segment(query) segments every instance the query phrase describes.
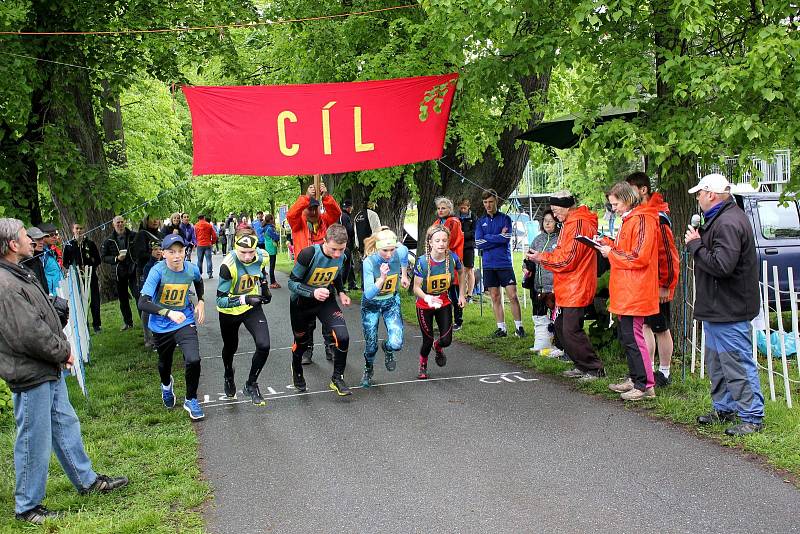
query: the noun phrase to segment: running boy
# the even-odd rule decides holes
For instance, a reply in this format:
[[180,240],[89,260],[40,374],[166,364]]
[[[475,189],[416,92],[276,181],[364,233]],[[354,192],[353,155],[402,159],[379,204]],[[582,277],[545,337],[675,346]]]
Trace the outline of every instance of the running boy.
[[332,333],[333,373],[329,387],[341,396],[350,395],[350,390],[343,379],[349,343],[349,335],[343,315],[336,301],[337,293],[342,305],[349,306],[351,302],[349,297],[344,291],[341,275],[343,264],[343,253],[347,244],[347,231],[341,224],[333,224],[327,229],[323,243],[306,247],[297,256],[297,260],[291,272],[288,285],[291,293],[290,302],[290,316],[294,339],[292,351],[293,385],[301,393],[307,389],[301,362],[302,356],[311,344],[317,318]]
[[[455,279],[455,273],[458,272],[459,287],[458,306],[463,308],[465,304],[463,266],[455,253],[451,252],[448,247],[450,232],[445,226],[435,225],[429,228],[426,234],[426,254],[420,257],[414,266],[414,294],[418,297],[416,303],[417,316],[423,339],[420,351],[420,359],[418,379],[427,379],[429,375],[427,370],[428,356],[432,347],[436,354],[435,361],[440,368],[446,364],[446,357],[443,349],[452,343],[453,318],[452,304],[448,296],[448,291]],[[439,339],[433,339],[433,324],[434,318],[438,327]]]
[[[204,323],[203,281],[198,267],[186,259],[186,243],[179,234],[170,234],[163,239],[161,247],[164,260],[152,267],[144,283],[138,303],[139,309],[150,314],[148,325],[152,332],[159,359],[158,368],[161,380],[162,399],[165,406],[172,409],[176,404],[171,373],[173,355],[176,345],[181,348],[185,363],[186,396],[183,406],[192,420],[204,419],[204,413],[197,399],[197,391],[201,369],[198,337],[195,325]],[[189,301],[189,287],[193,283],[198,301],[195,307]]]
[[260,392],[257,379],[267,360],[270,349],[270,337],[268,325],[261,304],[269,303],[272,297],[268,285],[267,275],[265,270],[269,260],[268,254],[257,247],[257,234],[252,228],[237,230],[234,238],[233,249],[224,259],[219,271],[220,282],[217,291],[217,305],[221,333],[223,341],[222,356],[224,367],[224,393],[229,398],[234,398],[236,393],[233,359],[239,344],[239,328],[243,324],[253,338],[256,347],[252,359],[249,375],[242,392],[257,406],[265,406],[266,402]]
[[361,386],[365,388],[370,387],[374,370],[373,365],[378,348],[377,342],[380,318],[383,317],[387,332],[387,340],[381,345],[385,355],[385,365],[388,372],[396,369],[395,352],[402,349],[404,329],[400,306],[399,285],[407,289],[410,284],[407,274],[408,260],[408,249],[398,242],[397,235],[385,226],[379,231],[375,233],[364,241],[363,279],[364,283],[364,290],[362,298],[361,315],[365,341],[365,366]]

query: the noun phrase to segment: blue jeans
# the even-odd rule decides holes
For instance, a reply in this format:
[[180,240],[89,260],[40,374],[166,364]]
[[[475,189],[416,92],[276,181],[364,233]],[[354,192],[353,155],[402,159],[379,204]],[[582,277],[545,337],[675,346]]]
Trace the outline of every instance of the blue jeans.
[[90,487],[95,481],[97,476],[83,446],[79,421],[69,399],[63,375],[60,379],[46,382],[26,391],[12,394],[17,433],[14,449],[14,462],[16,478],[15,499],[15,513],[23,513],[40,504],[44,498],[51,450],[55,450],[57,459],[74,487],[79,490]]
[[379,323],[382,315],[387,331],[387,339],[383,345],[384,351],[395,352],[402,349],[404,328],[400,308],[400,295],[396,293],[393,297],[385,300],[362,300],[361,312],[365,341],[365,349],[364,356],[367,363],[372,364],[378,349],[378,341]]
[[207,265],[207,275],[213,275],[212,254],[212,247],[197,246],[197,264],[199,268],[201,276],[203,273],[203,260],[205,257]]
[[760,424],[764,416],[764,400],[761,390],[758,369],[752,355],[751,323],[747,321],[717,323],[703,322],[706,338],[705,361],[711,384],[711,393],[713,408],[719,412],[737,413],[742,421]]

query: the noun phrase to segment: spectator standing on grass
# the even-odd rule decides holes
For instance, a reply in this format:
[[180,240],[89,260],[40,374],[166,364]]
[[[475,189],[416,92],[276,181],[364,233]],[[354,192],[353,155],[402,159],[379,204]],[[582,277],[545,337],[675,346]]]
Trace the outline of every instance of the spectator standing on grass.
[[598,216],[584,205],[578,206],[574,197],[569,191],[553,193],[549,200],[551,210],[562,226],[556,247],[552,252],[535,252],[526,256],[554,273],[553,282],[557,309],[554,323],[556,338],[563,346],[566,355],[573,361],[575,368],[564,372],[564,376],[586,380],[592,380],[605,375],[603,363],[597,355],[583,327],[585,307],[593,303],[597,285],[597,254],[594,249],[577,241],[579,235],[593,237],[598,233]]
[[212,248],[217,240],[217,234],[214,228],[206,219],[205,215],[200,214],[194,229],[197,248],[197,262],[201,275],[203,274],[203,261],[205,258],[208,279],[213,279],[213,273]]
[[140,293],[136,276],[136,265],[133,260],[130,250],[135,238],[135,233],[128,229],[124,217],[117,216],[112,220],[113,228],[111,236],[103,243],[101,253],[104,263],[113,266],[113,274],[116,281],[116,286],[123,323],[122,331],[133,328],[133,319],[129,300],[131,296],[137,301]]
[[57,249],[58,235],[57,228],[52,223],[43,223],[37,226],[45,235],[43,239],[44,246],[41,258],[48,287],[49,294],[54,297],[57,293],[57,290],[64,277],[60,259],[60,255]]
[[730,194],[731,186],[725,177],[719,174],[711,174],[703,177],[697,186],[688,191],[694,194],[703,213],[702,225],[696,229],[690,227],[685,234],[686,246],[693,259],[696,290],[694,317],[702,321],[706,339],[705,360],[710,381],[713,411],[698,418],[698,424],[708,424],[734,422],[738,413],[741,422],[725,430],[727,435],[740,436],[761,431],[763,427],[764,404],[757,364],[752,354],[751,321],[758,313],[760,304],[758,265],[752,228],[747,217]]
[[471,209],[471,201],[467,198],[462,198],[459,204],[459,217],[464,238],[463,255],[463,263],[465,279],[466,302],[471,301],[475,283],[474,263],[475,249],[475,219]]
[[530,258],[532,252],[552,252],[558,243],[559,233],[555,217],[551,209],[547,209],[542,216],[542,231],[534,239],[524,261],[523,274],[525,281],[522,285],[528,287],[530,291],[533,325],[534,323],[534,343],[529,350],[535,352],[548,353],[552,348],[552,312],[547,303],[553,301],[553,273],[542,266],[537,266]]
[[16,481],[14,494],[16,519],[38,525],[61,514],[43,507],[51,453],[55,451],[57,458],[69,480],[79,493],[108,492],[129,484],[126,477],[113,478],[95,473],[82,441],[79,421],[70,402],[62,368],[71,369],[75,357],[63,331],[64,321],[59,316],[50,299],[30,271],[20,266],[20,261],[33,257],[33,242],[18,219],[2,218],[0,222],[0,317],[0,375],[12,391],[15,423],[17,430],[13,456]]
[[485,190],[482,195],[486,215],[476,221],[475,240],[476,246],[482,253],[483,286],[489,290],[497,328],[491,337],[498,338],[507,336],[504,310],[500,293],[504,288],[510,304],[515,326],[515,335],[520,338],[525,336],[521,315],[521,310],[516,289],[516,279],[512,264],[510,247],[513,225],[511,218],[506,214],[498,211],[498,196],[494,190]]
[[[452,201],[448,198],[444,197],[440,197],[435,199],[434,203],[437,210],[437,223],[448,228],[449,234],[449,249],[458,257],[459,262],[463,262],[464,248],[464,236],[459,217],[454,214],[454,209]],[[463,318],[463,309],[459,306],[453,306],[453,331],[457,331],[462,328]],[[451,302],[458,302],[458,294],[460,286],[462,285],[457,272],[455,283],[449,287],[449,298]]]
[[44,233],[36,226],[27,229],[27,233],[28,237],[32,238],[34,243],[34,249],[32,257],[21,261],[21,265],[31,270],[34,274],[45,292],[49,294],[49,290],[46,277],[44,271],[44,267],[41,256],[44,252]]
[[607,386],[613,391],[619,393],[623,400],[636,401],[655,397],[655,382],[652,364],[652,357],[644,337],[644,318],[658,313],[658,212],[646,204],[630,184],[621,181],[612,187],[608,194],[608,199],[615,213],[621,217],[622,223],[615,239],[604,237],[599,252],[609,260],[611,268],[609,284],[609,302],[608,311],[618,316],[618,337],[625,353],[630,377],[623,382]]
[[[152,258],[152,251],[157,245],[160,250],[160,243],[163,237],[159,229],[160,223],[159,219],[150,215],[146,215],[140,223],[139,230],[136,234],[132,248],[131,254],[136,264],[136,272],[138,287],[140,292],[146,278],[146,267]],[[147,326],[149,321],[149,314],[140,310],[140,317],[142,322],[145,347],[149,349],[153,347],[152,333]]]
[[669,206],[658,192],[651,192],[650,180],[644,172],[636,172],[626,177],[626,182],[632,185],[646,203],[659,212],[658,259],[659,313],[646,318],[643,331],[651,357],[658,351],[659,367],[655,372],[655,387],[667,386],[670,382],[670,371],[674,345],[670,329],[671,319],[671,305],[678,282],[680,269],[680,260],[672,230]]
[[101,301],[97,271],[102,262],[97,245],[83,233],[84,227],[79,222],[72,225],[73,238],[64,246],[63,263],[67,270],[74,264],[81,272],[84,267],[92,267],[90,281],[90,307],[92,318],[92,325],[95,333],[101,332],[101,324],[100,307]]

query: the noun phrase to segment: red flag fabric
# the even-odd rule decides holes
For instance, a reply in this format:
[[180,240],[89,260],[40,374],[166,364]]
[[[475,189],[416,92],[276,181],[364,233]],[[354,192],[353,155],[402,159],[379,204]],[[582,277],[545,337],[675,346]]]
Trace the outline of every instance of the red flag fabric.
[[194,152],[193,175],[233,174],[278,176],[283,175],[337,173],[409,164],[441,157],[450,109],[458,74],[375,81],[275,86],[183,87],[192,117]]

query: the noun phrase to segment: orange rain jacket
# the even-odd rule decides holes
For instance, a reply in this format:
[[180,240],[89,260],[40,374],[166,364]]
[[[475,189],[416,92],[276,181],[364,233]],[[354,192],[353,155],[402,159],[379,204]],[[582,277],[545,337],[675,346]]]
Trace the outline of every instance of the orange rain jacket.
[[658,266],[658,270],[659,274],[658,281],[659,288],[665,288],[669,290],[669,301],[673,299],[675,290],[679,281],[680,265],[680,259],[671,226],[671,220],[669,217],[669,205],[665,202],[660,194],[656,192],[651,194],[648,205],[659,212]]
[[323,242],[328,226],[338,222],[341,215],[341,209],[336,201],[329,193],[322,198],[322,205],[325,209],[324,213],[320,213],[318,224],[313,228],[308,222],[303,211],[309,206],[309,197],[302,194],[287,212],[287,220],[290,225],[295,253],[295,259],[304,248],[314,244],[319,244]]
[[608,309],[612,314],[641,317],[659,314],[658,278],[658,211],[649,205],[639,205],[624,217],[620,230],[608,256],[611,267],[609,286],[610,300]]
[[594,249],[577,241],[574,237],[581,235],[592,238],[597,234],[598,224],[598,216],[585,206],[582,205],[569,213],[560,232],[558,242],[554,250],[540,254],[540,265],[554,273],[553,285],[557,306],[562,307],[585,307],[592,303],[595,296],[597,284],[597,254]]

